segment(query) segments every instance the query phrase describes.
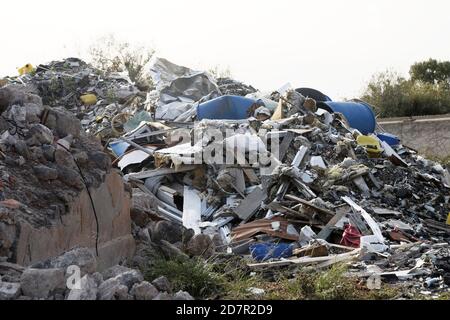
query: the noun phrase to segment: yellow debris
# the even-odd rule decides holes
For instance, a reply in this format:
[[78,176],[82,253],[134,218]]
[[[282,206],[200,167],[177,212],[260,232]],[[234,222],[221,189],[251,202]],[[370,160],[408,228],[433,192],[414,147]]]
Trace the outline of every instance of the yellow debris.
[[95,105],[97,103],[97,99],[96,95],[92,94],[85,94],[80,97],[80,99],[83,103],[83,104],[88,106],[93,105]]
[[18,68],[19,75],[29,74],[30,73],[34,71],[34,67],[29,63],[24,66],[20,68]]
[[447,223],[446,221],[447,225],[450,225],[450,211],[447,218]]
[[378,157],[383,151],[383,150],[378,139],[370,136],[361,135],[357,137],[357,141],[358,145],[363,146],[371,157]]

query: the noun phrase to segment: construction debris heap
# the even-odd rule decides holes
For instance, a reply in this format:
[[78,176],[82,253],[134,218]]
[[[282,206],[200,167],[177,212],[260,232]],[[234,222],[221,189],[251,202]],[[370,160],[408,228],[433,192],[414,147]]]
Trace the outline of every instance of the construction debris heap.
[[[443,291],[450,285],[449,214],[450,173],[441,164],[424,158],[378,127],[373,128],[362,117],[375,121],[371,107],[361,101],[336,103],[316,90],[294,89],[289,85],[265,94],[232,79],[214,79],[210,74],[175,65],[165,59],[153,58],[150,69],[155,87],[148,93],[140,92],[124,74],[104,74],[80,60],[72,58],[38,67],[34,71],[9,80],[0,91],[1,175],[0,186],[0,253],[7,261],[25,265],[55,257],[75,247],[88,247],[91,253],[100,244],[114,240],[124,263],[137,268],[147,264],[141,253],[155,244],[174,254],[209,257],[218,253],[244,256],[251,269],[279,267],[286,265],[313,265],[317,268],[325,268],[336,263],[349,263],[351,272],[364,278],[373,276],[412,282],[420,289]],[[107,280],[96,280],[94,267],[84,280],[91,299],[145,296],[155,298],[159,293],[136,274],[134,283],[121,283],[120,272],[115,275],[114,290],[104,293]],[[57,225],[71,223],[73,242],[57,237],[42,240],[36,235],[32,244],[21,243],[20,234],[26,231],[25,222],[37,230]],[[79,195],[89,191],[95,206],[80,203],[76,214],[90,213],[87,221],[63,218],[75,209],[70,204],[89,199]],[[94,217],[103,209],[113,209],[115,217],[99,223],[100,228],[96,230]],[[98,241],[77,239],[84,224]],[[128,195],[114,170],[120,170],[132,197],[131,214]],[[57,248],[45,255],[28,251],[35,246]],[[105,268],[119,263],[104,253],[103,264]],[[76,292],[62,290],[65,298],[74,297]],[[131,233],[137,242],[136,253],[131,257],[134,246]],[[38,264],[42,271],[55,263]],[[26,285],[23,272],[20,285]],[[66,241],[63,246],[51,242]]]

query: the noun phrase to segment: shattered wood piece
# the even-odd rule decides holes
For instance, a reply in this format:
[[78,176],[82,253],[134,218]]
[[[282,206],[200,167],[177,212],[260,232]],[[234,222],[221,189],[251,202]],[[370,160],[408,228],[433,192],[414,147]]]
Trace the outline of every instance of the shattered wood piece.
[[280,217],[276,217],[272,219],[262,219],[243,224],[237,227],[232,230],[232,237],[233,243],[252,238],[260,234],[265,234],[282,239],[294,241],[298,240],[298,233],[290,233],[290,224],[287,220]]
[[366,235],[370,234],[370,232],[359,213],[351,212],[348,214],[348,218],[351,224],[352,225],[356,227],[361,233],[362,235]]
[[376,179],[374,175],[370,172],[368,174],[369,178],[374,186],[375,186],[376,189],[378,189],[382,188],[382,184],[380,183],[378,179]]
[[384,141],[381,141],[381,145],[384,150],[390,161],[396,165],[406,167],[410,166],[395,152],[395,151],[389,144]]
[[293,132],[287,132],[287,133],[282,142],[279,148],[279,160],[282,161],[283,161],[284,158],[288,149],[291,144],[292,140],[294,139],[295,135]]
[[360,176],[353,179],[353,182],[363,194],[365,197],[370,196],[370,190],[363,177],[361,176]]
[[129,139],[122,137],[119,138],[119,139],[128,143],[137,149],[148,154],[148,155],[153,156],[154,152],[154,150],[148,150],[148,148],[145,148],[134,142]]
[[318,233],[317,238],[325,240],[331,235],[334,226],[348,213],[349,213],[350,209],[348,206],[344,206],[337,209],[337,211],[333,218],[332,217],[322,230]]
[[317,196],[308,186],[301,181],[297,179],[293,179],[293,181],[297,188],[306,198],[311,199],[316,198]]
[[152,170],[145,171],[136,173],[131,173],[124,176],[125,181],[127,181],[131,179],[139,179],[137,180],[153,177],[160,176],[177,173],[186,172],[194,170],[197,166],[193,165],[187,165],[181,167],[177,170],[173,168],[159,168]]
[[424,222],[427,226],[438,230],[445,231],[448,233],[450,233],[450,225],[445,224],[447,223],[442,223],[434,220],[428,219],[424,220]]
[[380,215],[390,215],[401,216],[402,214],[400,212],[388,209],[383,208],[373,207],[372,210],[373,210],[375,214]]
[[263,201],[266,200],[267,196],[261,186],[257,186],[248,196],[244,198],[238,206],[233,211],[238,217],[244,221],[248,221],[260,208]]
[[347,203],[357,212],[359,212],[366,221],[372,231],[374,236],[378,239],[380,243],[384,243],[384,238],[381,231],[380,227],[370,215],[370,214],[366,212],[363,208],[358,205],[350,198],[346,196],[341,198]]
[[245,181],[244,173],[242,169],[238,168],[228,168],[228,170],[233,179],[232,185],[240,195],[244,195],[245,189],[246,188]]
[[[299,167],[299,166],[304,158],[309,148],[305,146],[301,146],[298,151],[291,164],[292,167]],[[276,197],[278,201],[281,201],[284,197],[284,196],[288,189],[290,184],[290,181],[284,181],[280,186],[277,192],[277,193]]]
[[386,223],[391,227],[395,229],[398,229],[404,231],[414,231],[414,230],[411,225],[410,225],[399,220],[391,219],[389,219]]
[[317,244],[313,244],[309,246],[304,248],[298,248],[293,251],[293,255],[300,257],[308,256],[311,257],[319,257],[328,256],[328,249],[326,245]]
[[289,259],[277,261],[260,263],[252,264],[248,264],[249,267],[254,269],[266,267],[276,267],[288,265],[292,264],[299,265],[304,265],[322,263],[318,266],[321,267],[328,266],[337,263],[347,261],[351,261],[357,257],[361,249],[357,248],[349,252],[340,254],[327,256],[323,257],[304,257],[293,259]]
[[241,170],[243,170],[249,181],[253,184],[259,184],[261,183],[259,178],[256,174],[254,169],[248,168],[244,168]]
[[330,218],[331,219],[335,214],[334,212],[329,210],[325,208],[319,207],[303,199],[297,197],[290,194],[289,194],[285,196],[286,199],[298,202],[308,207],[312,208],[317,211],[324,214],[328,215]]
[[268,205],[268,208],[275,212],[279,212],[283,214],[299,218],[303,218],[309,220],[310,220],[311,217],[307,216],[307,215],[300,212],[286,207],[279,203],[274,201]]

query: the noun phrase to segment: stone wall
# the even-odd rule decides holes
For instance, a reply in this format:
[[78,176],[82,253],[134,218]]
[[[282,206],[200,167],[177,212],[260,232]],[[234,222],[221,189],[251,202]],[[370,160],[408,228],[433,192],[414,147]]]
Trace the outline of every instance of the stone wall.
[[402,141],[402,144],[417,150],[420,153],[428,156],[444,158],[450,156],[450,115],[441,115],[439,116],[418,117],[408,118],[392,118],[378,119],[378,124],[388,132],[396,135],[400,137]]

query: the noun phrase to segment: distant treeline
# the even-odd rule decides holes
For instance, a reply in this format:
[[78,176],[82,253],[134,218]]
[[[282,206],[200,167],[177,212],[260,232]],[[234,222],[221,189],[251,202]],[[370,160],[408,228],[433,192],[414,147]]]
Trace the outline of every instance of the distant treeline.
[[450,113],[450,61],[438,61],[434,59],[415,63],[410,67],[409,78],[403,77],[392,71],[388,71],[374,75],[366,88],[361,99],[369,103],[374,107],[377,114],[381,117],[396,117],[411,116],[430,115]]

